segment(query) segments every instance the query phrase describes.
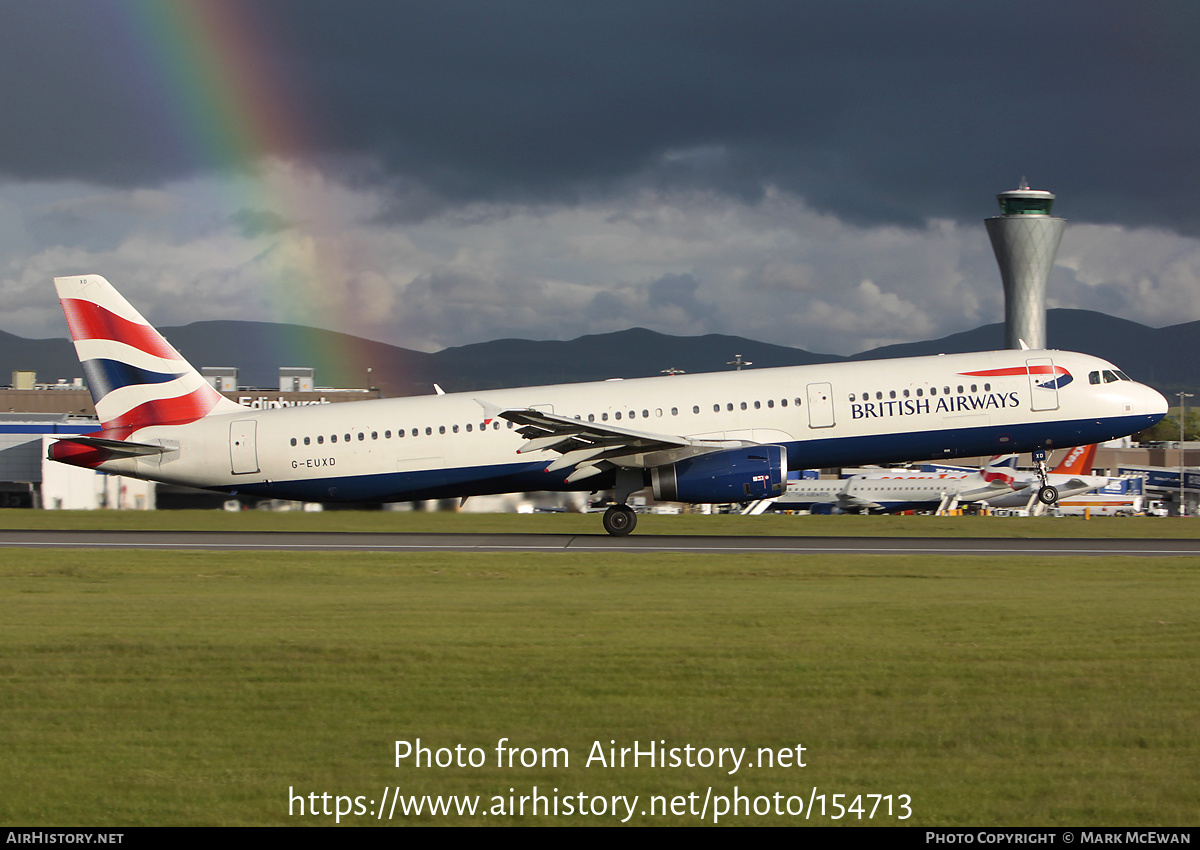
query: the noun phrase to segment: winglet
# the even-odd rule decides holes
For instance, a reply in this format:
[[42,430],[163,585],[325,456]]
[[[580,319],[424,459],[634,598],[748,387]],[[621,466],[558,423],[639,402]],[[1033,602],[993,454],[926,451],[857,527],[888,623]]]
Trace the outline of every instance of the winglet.
[[483,408],[485,424],[490,424],[502,412],[502,408],[485,400],[475,398],[475,402]]

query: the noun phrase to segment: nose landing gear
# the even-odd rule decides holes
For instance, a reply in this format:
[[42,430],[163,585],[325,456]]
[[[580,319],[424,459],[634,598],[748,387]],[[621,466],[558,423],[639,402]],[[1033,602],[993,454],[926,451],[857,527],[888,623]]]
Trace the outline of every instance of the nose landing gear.
[[1044,504],[1049,505],[1054,504],[1059,499],[1059,492],[1056,487],[1048,484],[1048,475],[1046,467],[1046,451],[1038,450],[1032,453],[1040,485],[1038,492],[1038,500]]

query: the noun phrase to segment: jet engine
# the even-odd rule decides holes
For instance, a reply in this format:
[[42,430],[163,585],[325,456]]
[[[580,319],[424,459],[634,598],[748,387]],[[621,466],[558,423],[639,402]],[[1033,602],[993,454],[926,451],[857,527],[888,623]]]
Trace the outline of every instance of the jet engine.
[[697,456],[651,469],[652,494],[656,500],[695,503],[713,503],[744,502],[778,496],[784,492],[786,473],[786,450],[783,446],[763,445],[724,450]]

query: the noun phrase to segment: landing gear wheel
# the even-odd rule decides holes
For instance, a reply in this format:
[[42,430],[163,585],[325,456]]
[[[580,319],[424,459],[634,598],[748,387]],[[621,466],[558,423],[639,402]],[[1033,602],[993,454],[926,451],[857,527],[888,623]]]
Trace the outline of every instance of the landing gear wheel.
[[634,530],[637,522],[637,515],[632,509],[625,505],[619,505],[608,508],[605,512],[603,518],[603,524],[607,533],[613,536],[625,536]]
[[1038,499],[1044,504],[1049,505],[1057,502],[1059,495],[1058,488],[1048,485],[1039,489],[1038,494]]

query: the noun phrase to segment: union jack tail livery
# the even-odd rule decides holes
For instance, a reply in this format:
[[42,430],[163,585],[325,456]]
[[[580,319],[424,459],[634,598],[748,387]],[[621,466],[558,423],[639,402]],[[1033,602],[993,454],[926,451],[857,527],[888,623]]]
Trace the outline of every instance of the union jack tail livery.
[[1014,483],[1014,478],[1013,474],[1015,470],[1018,456],[1013,454],[993,456],[981,471],[983,479],[989,483],[998,482],[1012,487]]
[[55,285],[103,431],[57,446],[54,454],[86,454],[95,457],[98,453],[145,454],[134,445],[120,446],[136,431],[154,425],[177,425],[193,422],[213,412],[235,412],[241,408],[221,395],[99,274],[55,278]]

